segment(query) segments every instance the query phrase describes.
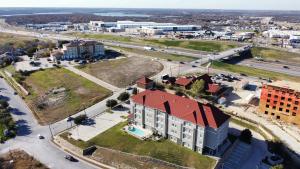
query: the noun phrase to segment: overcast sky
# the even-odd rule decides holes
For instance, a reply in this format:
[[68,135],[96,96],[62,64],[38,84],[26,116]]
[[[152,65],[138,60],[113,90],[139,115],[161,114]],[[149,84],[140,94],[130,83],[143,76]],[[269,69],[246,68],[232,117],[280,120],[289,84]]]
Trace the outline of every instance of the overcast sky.
[[261,10],[265,9],[270,10],[300,10],[300,0],[0,0],[0,7],[93,7],[126,8],[182,8],[205,9],[256,9]]

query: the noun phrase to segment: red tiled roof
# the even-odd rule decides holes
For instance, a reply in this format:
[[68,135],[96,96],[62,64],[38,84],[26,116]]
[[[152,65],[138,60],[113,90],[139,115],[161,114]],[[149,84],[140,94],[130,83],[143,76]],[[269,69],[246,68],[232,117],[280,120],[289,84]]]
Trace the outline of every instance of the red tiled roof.
[[157,90],[154,91],[148,90],[140,93],[132,97],[133,102],[153,108],[160,110],[178,118],[186,120],[198,125],[203,126],[209,126],[213,128],[217,128],[221,126],[224,122],[228,120],[230,117],[217,108],[209,104],[202,104],[194,100],[182,97]]
[[152,80],[146,77],[144,77],[140,79],[137,81],[137,83],[146,84],[153,82]]
[[215,84],[208,84],[208,90],[207,91],[211,93],[216,93],[220,90],[220,86],[219,85],[214,83]]
[[187,86],[191,84],[193,80],[193,79],[182,77],[180,78],[178,78],[175,83],[176,84],[182,86]]

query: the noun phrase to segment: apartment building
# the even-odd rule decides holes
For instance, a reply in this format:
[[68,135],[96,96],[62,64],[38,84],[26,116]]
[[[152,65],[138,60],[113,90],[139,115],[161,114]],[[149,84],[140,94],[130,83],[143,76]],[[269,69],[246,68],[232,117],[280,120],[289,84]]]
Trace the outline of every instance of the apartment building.
[[60,59],[64,59],[68,60],[70,59],[89,58],[96,58],[105,55],[105,51],[104,46],[103,44],[95,41],[72,41],[72,42],[65,44],[64,44],[62,49],[61,50],[63,54],[62,58]]
[[263,85],[261,95],[259,108],[259,112],[272,119],[280,120],[300,126],[300,85],[299,83],[280,81],[279,81],[272,83]]
[[131,98],[131,111],[134,117],[134,124],[140,127],[150,130],[163,136],[178,144],[200,153],[204,153],[214,155],[218,152],[225,143],[227,139],[229,121],[230,117],[217,108],[209,104],[202,104],[197,101],[164,92],[156,90],[147,90],[136,95]]

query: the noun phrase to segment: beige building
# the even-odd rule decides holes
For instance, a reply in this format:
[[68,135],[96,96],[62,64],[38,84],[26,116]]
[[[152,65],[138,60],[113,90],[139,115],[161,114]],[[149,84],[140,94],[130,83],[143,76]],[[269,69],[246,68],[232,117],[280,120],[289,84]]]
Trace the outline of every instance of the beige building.
[[67,60],[76,59],[80,59],[99,58],[105,55],[105,51],[104,46],[102,43],[94,41],[73,41],[71,42],[63,45],[62,49],[60,50],[62,53],[62,55],[60,59]]

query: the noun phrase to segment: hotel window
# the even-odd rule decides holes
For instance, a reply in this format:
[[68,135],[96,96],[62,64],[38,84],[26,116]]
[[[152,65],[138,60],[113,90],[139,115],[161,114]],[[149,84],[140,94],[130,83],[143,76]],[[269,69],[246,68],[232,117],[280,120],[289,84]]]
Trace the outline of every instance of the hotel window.
[[276,109],[276,106],[273,106],[272,109]]
[[291,102],[293,100],[290,98],[288,98],[288,101]]
[[281,97],[281,100],[285,100],[285,97]]
[[289,113],[291,111],[288,109],[286,109],[286,112]]
[[279,108],[279,111],[283,111],[283,108]]
[[291,104],[287,104],[287,107],[291,107]]
[[266,116],[268,113],[268,111],[265,111]]
[[270,103],[270,99],[267,99],[267,103]]
[[298,105],[299,103],[299,101],[295,101],[295,105]]
[[268,94],[268,97],[271,97],[271,94]]
[[285,104],[282,102],[280,102],[280,106],[283,106]]
[[293,111],[292,116],[296,116],[296,113],[294,112]]
[[293,110],[298,110],[298,108],[296,107],[294,107]]
[[268,108],[271,106],[267,105],[265,106]]
[[272,116],[276,115],[274,114],[276,113],[271,113]]
[[278,97],[278,95],[276,95],[273,97],[277,99]]
[[274,100],[274,104],[277,104],[279,102],[275,101]]

